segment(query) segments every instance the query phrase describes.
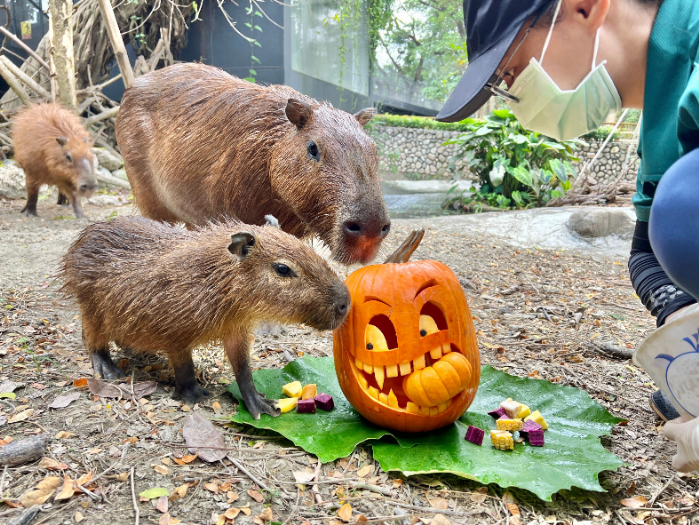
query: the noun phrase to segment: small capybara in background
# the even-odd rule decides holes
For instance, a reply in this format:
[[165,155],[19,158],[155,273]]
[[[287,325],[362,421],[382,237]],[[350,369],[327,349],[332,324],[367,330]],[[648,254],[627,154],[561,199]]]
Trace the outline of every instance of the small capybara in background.
[[66,204],[66,199],[71,204],[77,218],[85,217],[81,205],[81,197],[90,197],[98,186],[94,171],[92,146],[89,135],[77,117],[68,110],[55,103],[43,103],[23,108],[12,120],[12,135],[16,160],[26,174],[27,203],[21,213],[37,216],[37,203],[40,186],[44,184],[57,186],[59,193],[58,204]]
[[217,68],[196,63],[180,63],[139,77],[123,96],[116,126],[116,134],[137,205],[142,215],[156,220],[200,225],[226,217],[235,217],[248,224],[264,224],[264,214],[272,212],[278,219],[283,230],[298,237],[317,235],[329,248],[334,258],[343,263],[367,262],[374,258],[390,227],[390,221],[381,192],[375,143],[362,128],[373,117],[373,108],[365,109],[354,115],[317,101],[282,85],[262,86],[236,78]]
[[140,217],[127,217],[88,226],[71,246],[62,261],[63,290],[76,299],[81,311],[84,343],[91,356],[95,373],[107,379],[114,379],[123,375],[110,357],[109,342],[114,341],[119,347],[148,352],[163,351],[174,369],[177,393],[189,403],[208,393],[197,383],[192,357],[193,348],[211,341],[221,341],[231,363],[247,409],[256,418],[265,413],[275,416],[280,413],[273,400],[266,400],[255,388],[249,363],[249,337],[255,325],[262,322],[303,323],[320,330],[334,329],[344,321],[350,308],[349,292],[344,283],[320,256],[302,241],[270,225],[262,226],[245,225],[237,221],[226,221],[191,230]]

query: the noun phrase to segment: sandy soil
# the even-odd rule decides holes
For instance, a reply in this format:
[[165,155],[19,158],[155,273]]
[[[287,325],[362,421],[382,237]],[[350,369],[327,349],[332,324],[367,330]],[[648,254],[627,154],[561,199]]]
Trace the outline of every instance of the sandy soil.
[[[240,513],[234,523],[252,523],[268,506],[279,523],[333,523],[341,500],[351,502],[356,517],[363,513],[370,523],[447,523],[434,516],[441,512],[450,523],[683,523],[696,522],[699,483],[695,477],[675,474],[668,465],[675,447],[659,435],[660,424],[647,404],[653,388],[649,378],[626,359],[608,355],[600,346],[624,352],[636,346],[655,325],[630,288],[625,258],[618,252],[567,250],[563,252],[517,247],[469,225],[473,218],[397,220],[382,252],[389,253],[413,228],[424,227],[429,231],[414,258],[433,258],[448,264],[460,277],[475,318],[483,361],[512,374],[537,376],[583,389],[613,413],[630,420],[602,442],[629,464],[615,472],[603,472],[599,478],[607,493],[564,491],[547,504],[526,492],[513,490],[521,516],[511,515],[503,504],[503,490],[491,485],[484,499],[479,484],[449,476],[404,477],[377,470],[358,488],[348,481],[341,495],[336,484],[319,484],[322,503],[293,485],[292,470],[315,469],[316,460],[287,441],[269,436],[255,437],[255,431],[241,426],[221,427],[232,455],[271,490],[259,492],[250,477],[228,461],[212,466],[197,460],[185,466],[175,466],[184,418],[195,409],[208,416],[233,414],[235,405],[222,384],[234,378],[219,347],[200,348],[194,359],[212,396],[200,406],[189,407],[171,399],[172,379],[163,357],[115,354],[116,359],[127,358],[126,369],[137,381],[156,380],[159,388],[139,406],[92,396],[84,390],[69,407],[55,410],[46,406],[60,394],[74,393],[73,380],[93,375],[80,340],[80,324],[75,307],[58,294],[58,284],[52,280],[56,264],[74,236],[91,220],[135,213],[129,205],[114,209],[86,205],[87,220],[75,220],[69,211],[45,201],[39,204],[40,220],[19,216],[20,201],[0,201],[0,382],[16,382],[16,399],[0,399],[0,437],[18,440],[44,431],[54,437],[61,431],[72,433],[47,445],[47,457],[65,465],[72,480],[89,472],[101,478],[89,485],[90,493],[43,505],[31,523],[98,523],[106,518],[115,525],[135,523],[129,474],[133,468],[136,494],[152,486],[187,487],[187,495],[170,503],[167,517],[148,502],[137,502],[141,523],[213,523],[228,507],[250,508],[250,516]],[[258,367],[281,367],[301,353],[318,356],[331,355],[331,336],[292,326],[284,334],[257,337],[253,355]],[[0,492],[10,504],[54,471],[32,463],[4,470],[0,482]],[[341,471],[354,476],[365,465],[375,465],[369,451],[361,448],[350,458],[321,466],[319,480]],[[654,501],[651,509],[629,510],[619,501],[640,495]],[[0,522],[18,517],[23,509],[0,505]],[[13,416],[32,409],[28,418],[12,423]],[[446,509],[435,509],[437,499],[446,501]]]

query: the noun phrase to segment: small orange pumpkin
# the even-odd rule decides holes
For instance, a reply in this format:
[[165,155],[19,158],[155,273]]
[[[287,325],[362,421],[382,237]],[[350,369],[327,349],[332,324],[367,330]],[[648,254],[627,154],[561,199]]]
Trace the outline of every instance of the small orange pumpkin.
[[475,397],[480,378],[480,359],[473,321],[459,281],[450,269],[436,260],[407,261],[423,237],[424,230],[414,231],[384,264],[364,267],[352,273],[346,280],[352,300],[351,310],[345,323],[334,332],[334,360],[339,383],[347,399],[361,415],[379,426],[406,432],[424,432],[450,424],[463,415]]

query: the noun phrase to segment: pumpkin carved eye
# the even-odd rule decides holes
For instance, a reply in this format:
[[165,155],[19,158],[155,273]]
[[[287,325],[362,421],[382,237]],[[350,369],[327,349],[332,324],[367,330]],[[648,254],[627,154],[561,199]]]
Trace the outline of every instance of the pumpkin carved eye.
[[366,338],[366,347],[368,350],[381,351],[388,351],[388,346],[387,341],[384,335],[381,330],[377,327],[372,324],[367,325],[365,340]]
[[428,315],[420,315],[419,321],[419,325],[420,335],[424,337],[440,331],[434,318]]

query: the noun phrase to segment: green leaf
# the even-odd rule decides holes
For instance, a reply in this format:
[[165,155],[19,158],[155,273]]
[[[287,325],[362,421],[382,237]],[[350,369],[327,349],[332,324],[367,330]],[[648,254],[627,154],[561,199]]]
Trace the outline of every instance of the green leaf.
[[167,488],[159,487],[149,489],[139,493],[139,496],[145,498],[150,499],[154,499],[158,498],[162,496],[170,496],[169,492]]
[[0,398],[16,399],[16,394],[12,392],[2,392],[4,393],[0,393]]
[[252,24],[248,22],[247,22],[243,24],[245,25],[245,26],[249,28],[252,28]]
[[490,179],[494,187],[500,186],[501,185],[506,173],[506,169],[509,164],[509,160],[505,159],[498,159],[495,163],[493,168],[489,174]]
[[566,166],[558,159],[552,159],[548,162],[551,169],[561,182],[565,183],[568,180]]
[[262,28],[258,25],[256,25],[254,26],[255,30],[262,32]]
[[[404,434],[381,429],[361,418],[347,402],[337,382],[332,358],[312,358],[304,357],[286,366],[283,370],[275,369],[260,370],[253,373],[257,389],[271,398],[279,398],[284,384],[298,379],[304,384],[315,383],[320,391],[334,396],[335,409],[329,412],[319,411],[315,414],[300,414],[295,411],[273,418],[263,414],[260,420],[253,420],[242,403],[231,420],[258,428],[275,430],[324,462],[348,456],[357,444],[367,442],[373,449],[374,456],[385,471],[401,471],[406,475],[430,473],[451,473],[484,483],[495,483],[503,487],[516,486],[530,491],[545,500],[551,500],[551,494],[574,486],[593,491],[604,491],[598,481],[598,473],[603,470],[612,470],[622,465],[622,461],[601,445],[599,436],[609,434],[613,425],[624,420],[610,414],[583,391],[541,380],[512,376],[488,366],[482,367],[480,386],[476,397],[468,412],[456,423],[445,428],[425,434]],[[488,431],[495,428],[495,421],[486,414],[509,396],[541,411],[551,428],[545,433],[546,445],[540,448],[518,443],[514,451],[499,451],[490,446],[487,434],[483,446],[477,446],[463,440],[469,424]],[[231,384],[227,389],[234,397],[241,399],[237,384]]]
[[262,62],[255,56],[253,55],[252,54],[251,58],[254,62],[258,63],[258,64]]
[[246,77],[243,79],[249,82],[254,83],[256,82],[256,79],[253,77]]
[[533,181],[530,172],[521,166],[516,166],[518,167],[508,169],[508,172],[512,174],[518,181],[527,186],[531,186]]
[[257,74],[256,70],[252,69],[249,69],[249,74],[252,76],[256,76]]
[[514,201],[518,206],[522,206],[523,204],[523,199],[521,194],[520,191],[512,191],[511,196]]
[[[265,394],[270,399],[278,399],[282,394],[282,386],[298,379],[304,384],[315,383],[319,391],[330,394],[334,398],[335,408],[327,413],[319,409],[316,414],[300,414],[294,411],[283,414],[276,418],[263,414],[260,420],[254,420],[246,410],[244,404],[239,405],[237,413],[232,417],[233,421],[278,432],[308,452],[315,455],[324,463],[350,455],[357,444],[373,439],[378,439],[391,433],[387,430],[378,428],[363,420],[347,401],[338,384],[332,358],[308,358],[304,357],[289,364],[282,370],[267,369],[254,372],[254,379],[257,390]],[[237,382],[228,386],[227,390],[238,399],[242,399]]]

